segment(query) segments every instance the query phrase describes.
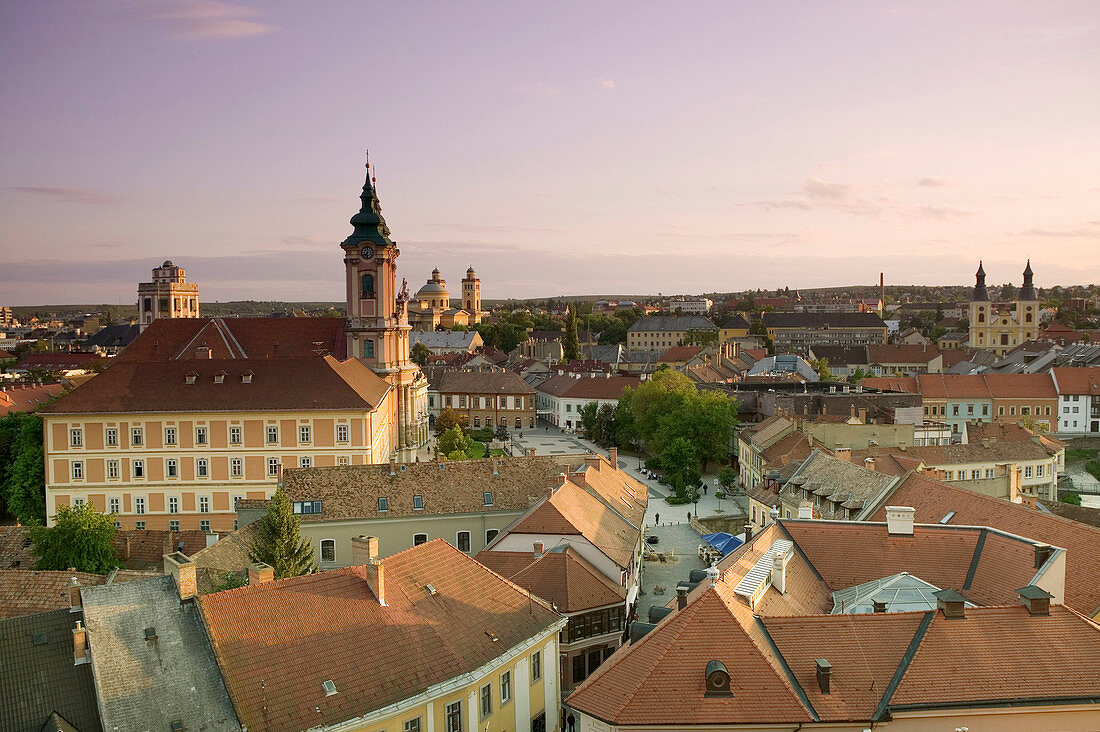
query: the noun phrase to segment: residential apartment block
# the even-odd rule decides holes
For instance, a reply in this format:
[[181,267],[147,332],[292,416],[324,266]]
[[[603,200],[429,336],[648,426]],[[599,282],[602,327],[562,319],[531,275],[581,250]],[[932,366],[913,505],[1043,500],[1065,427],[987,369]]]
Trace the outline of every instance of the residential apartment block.
[[719,330],[708,318],[697,315],[687,315],[683,316],[653,316],[641,318],[628,328],[626,344],[628,350],[657,350],[662,352],[668,348],[687,344],[688,334],[694,331],[717,335]]
[[1100,433],[1100,367],[1073,368],[1055,367],[1050,371],[1058,396],[1057,433],[1064,435],[1092,435]]
[[887,326],[877,314],[864,312],[764,312],[761,316],[777,353],[807,354],[813,345],[860,346],[886,344]]

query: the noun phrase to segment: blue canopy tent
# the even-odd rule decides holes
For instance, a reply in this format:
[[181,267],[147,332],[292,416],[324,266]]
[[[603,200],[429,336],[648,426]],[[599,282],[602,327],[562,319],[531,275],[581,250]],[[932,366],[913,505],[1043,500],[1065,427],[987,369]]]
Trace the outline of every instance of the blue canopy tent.
[[722,553],[723,556],[730,553],[742,545],[743,541],[737,537],[725,532],[716,532],[718,533],[707,534],[700,537],[708,544],[715,549]]

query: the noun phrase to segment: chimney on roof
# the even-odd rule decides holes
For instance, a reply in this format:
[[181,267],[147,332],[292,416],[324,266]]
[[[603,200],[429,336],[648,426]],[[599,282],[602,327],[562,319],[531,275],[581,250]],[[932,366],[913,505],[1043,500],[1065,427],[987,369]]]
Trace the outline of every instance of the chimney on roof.
[[535,541],[533,544],[533,554],[535,559],[538,559],[542,557],[544,553],[544,541]]
[[82,612],[82,605],[81,588],[75,575],[71,580],[68,591],[70,603],[70,612]]
[[783,552],[785,553],[773,555],[773,563],[771,575],[771,584],[780,594],[784,594],[785,590],[785,570],[790,556],[790,552]]
[[858,418],[860,424],[867,424],[867,412],[866,408],[860,408],[858,411]]
[[846,462],[851,462],[851,447],[835,446],[834,453],[835,457]]
[[195,348],[195,359],[212,359],[212,351],[207,345],[203,345]]
[[873,609],[873,613],[885,613],[887,605],[886,600],[878,598],[872,598]]
[[89,663],[87,637],[87,632],[83,625],[82,621],[76,620],[76,626],[73,630],[74,666]]
[[1053,595],[1045,590],[1035,585],[1029,585],[1018,590],[1018,594],[1022,602],[1028,609],[1030,616],[1045,616],[1049,615],[1050,601]]
[[937,591],[934,595],[937,599],[937,609],[943,612],[944,618],[956,619],[965,617],[965,597],[955,590],[950,588]]
[[816,677],[819,687],[822,694],[830,694],[830,689],[832,667],[828,660],[823,658],[819,658],[815,660]]
[[798,519],[813,519],[813,503],[808,500],[804,500],[799,504],[798,511]]
[[1055,550],[1053,547],[1047,544],[1036,544],[1034,547],[1034,563],[1035,569],[1041,568],[1050,558],[1054,554]]
[[379,601],[382,606],[386,605],[385,598],[385,587],[384,568],[381,560],[378,556],[379,552],[379,538],[372,536],[360,535],[352,538],[353,564],[363,566],[366,571],[368,585]]
[[753,529],[750,524],[746,524],[744,531],[745,535],[745,544],[750,543],[753,537]]
[[178,590],[181,601],[193,598],[197,595],[196,567],[193,561],[181,552],[175,552],[164,555],[164,574],[171,574]]
[[688,588],[683,586],[677,586],[677,609],[682,610],[686,607],[687,603]]
[[617,447],[612,447],[609,451],[609,461],[613,469],[618,470],[618,454]]
[[249,565],[248,570],[248,585],[255,585],[269,582],[274,580],[274,568],[265,563],[257,562]]
[[914,533],[914,522],[915,510],[913,507],[901,506],[887,506],[886,510],[887,526],[889,535],[905,535],[912,536]]
[[600,463],[600,455],[593,453],[589,453],[585,455],[585,467],[588,468],[599,469]]
[[864,468],[872,471],[876,471],[875,462],[876,464],[875,458],[871,457],[867,457],[864,461]]

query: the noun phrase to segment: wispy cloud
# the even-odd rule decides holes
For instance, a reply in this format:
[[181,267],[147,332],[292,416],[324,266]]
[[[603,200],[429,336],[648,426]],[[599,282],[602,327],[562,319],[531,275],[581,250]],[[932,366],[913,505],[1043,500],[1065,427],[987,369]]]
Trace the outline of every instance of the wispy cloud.
[[598,82],[602,90],[610,91],[615,89],[615,82],[612,80],[602,79]]
[[155,0],[141,5],[136,15],[144,20],[162,24],[173,37],[190,40],[245,38],[273,32],[277,27],[255,20],[263,17],[265,13],[250,7],[208,0]]
[[911,218],[940,220],[964,218],[976,215],[981,211],[948,204],[931,204],[927,205],[923,205],[904,211],[903,214]]
[[940,187],[953,185],[956,182],[950,178],[926,175],[917,179],[916,183],[918,186],[933,187]]
[[515,91],[524,94],[531,94],[547,98],[557,98],[560,94],[559,88],[555,85],[538,82],[522,82],[515,85]]
[[[1015,233],[1013,236],[1051,238],[1100,238],[1100,229],[1084,227],[1077,227],[1075,228],[1051,229],[1037,228],[1033,228],[1020,232]],[[1091,226],[1095,226],[1098,222],[1088,222]]]
[[802,188],[802,192],[811,199],[822,200],[842,200],[848,197],[852,186],[833,182],[828,182],[822,179],[814,177],[806,180]]
[[119,203],[122,199],[101,192],[89,189],[62,187],[28,186],[14,186],[10,190],[20,193],[67,202],[94,204],[110,204]]

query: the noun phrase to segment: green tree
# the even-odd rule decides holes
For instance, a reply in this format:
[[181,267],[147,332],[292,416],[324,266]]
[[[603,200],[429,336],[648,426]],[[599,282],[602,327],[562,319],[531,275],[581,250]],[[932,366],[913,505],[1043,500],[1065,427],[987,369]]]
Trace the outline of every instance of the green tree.
[[738,477],[737,472],[729,466],[723,466],[718,472],[717,477],[720,484],[721,485],[727,488],[731,487],[736,484]]
[[451,407],[444,407],[435,421],[434,428],[437,435],[440,435],[449,430],[457,426],[464,430],[466,429],[469,421],[468,415],[463,414]]
[[423,369],[426,368],[428,359],[432,354],[430,349],[423,343],[418,342],[411,348],[411,360]]
[[718,331],[703,330],[691,330],[685,333],[684,341],[684,345],[693,345],[703,347],[707,345],[718,341],[719,333]]
[[861,367],[857,367],[855,371],[848,377],[848,382],[853,383],[858,383],[865,378],[869,378],[873,376],[873,373],[869,371],[865,372]]
[[503,441],[508,439],[508,427],[504,424],[498,424],[494,431],[494,435],[495,439]]
[[18,413],[5,416],[0,432],[0,444],[7,442],[7,455],[2,452],[4,448],[0,446],[0,495],[10,512],[24,525],[44,524],[46,520],[43,439],[42,418],[32,414]]
[[596,429],[598,435],[597,444],[606,447],[614,446],[617,444],[616,439],[616,410],[615,406],[606,403],[600,406],[597,416]]
[[104,574],[119,566],[118,558],[112,544],[116,532],[113,515],[98,514],[92,506],[87,504],[80,506],[60,506],[55,517],[55,525],[50,528],[36,522],[28,526],[28,534],[33,544],[32,552],[38,557],[35,564],[35,570],[64,570],[72,568],[80,572]]
[[828,360],[825,358],[820,358],[808,362],[812,368],[813,367],[818,374],[820,381],[833,381],[833,376],[828,366]]
[[1080,506],[1082,503],[1081,495],[1076,493],[1061,493],[1059,496],[1059,500],[1064,503],[1071,505]]
[[699,466],[699,456],[695,446],[689,440],[682,437],[678,437],[666,444],[659,455],[664,479],[674,490],[677,498],[684,500],[690,500],[691,494],[701,477]]
[[762,317],[752,320],[747,334],[761,337],[764,340],[765,346],[769,352],[774,352],[774,342],[770,337],[765,323]]
[[258,534],[250,552],[251,561],[266,563],[274,569],[274,577],[278,579],[317,572],[317,565],[310,542],[300,536],[300,517],[293,513],[292,503],[280,486],[276,491],[271,500],[269,509],[262,519]]
[[576,304],[570,303],[567,307],[565,325],[565,329],[562,341],[563,353],[563,360],[567,362],[579,358],[579,349],[578,334],[577,315]]
[[462,453],[462,456],[457,459],[465,459],[472,447],[473,441],[459,425],[455,425],[441,434],[438,441],[437,451],[445,455],[449,459],[456,459],[450,456],[455,453]]
[[592,401],[583,405],[579,408],[582,429],[586,438],[593,441],[598,441],[599,436],[598,426],[599,406],[598,402]]

